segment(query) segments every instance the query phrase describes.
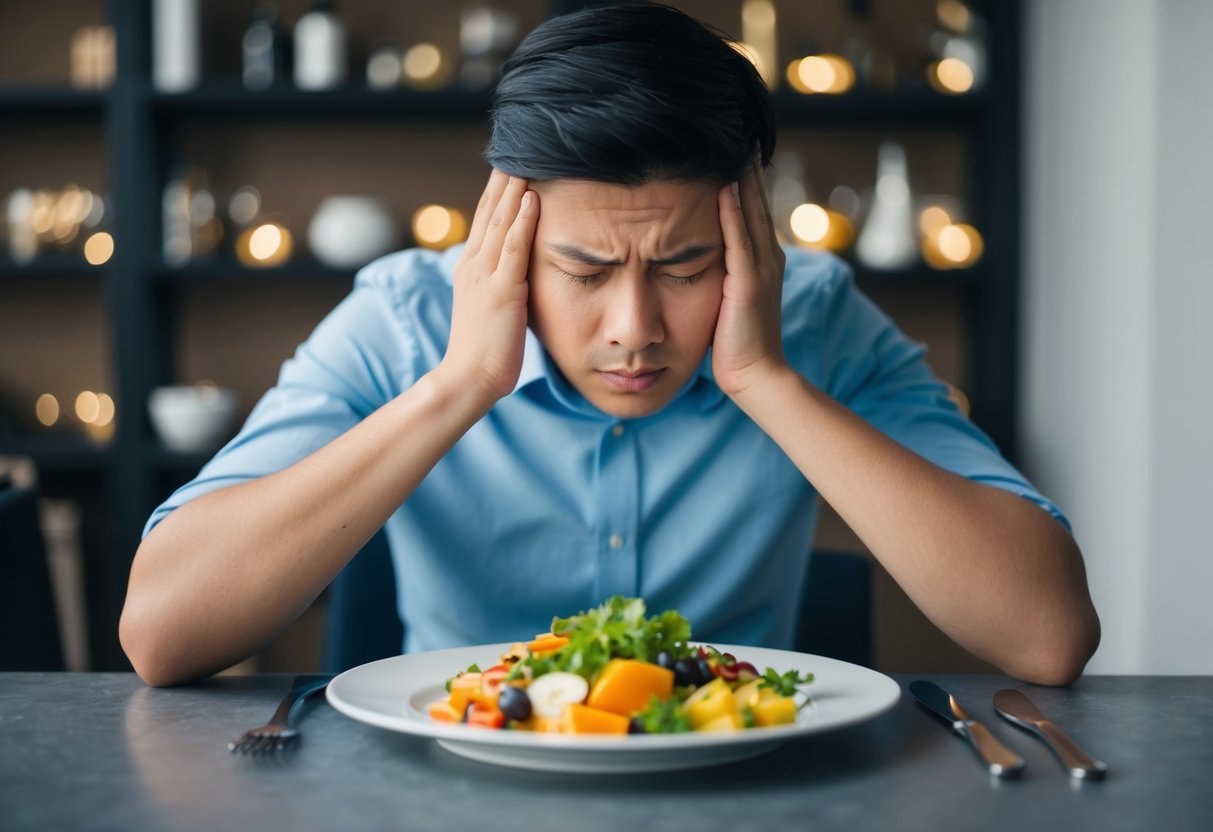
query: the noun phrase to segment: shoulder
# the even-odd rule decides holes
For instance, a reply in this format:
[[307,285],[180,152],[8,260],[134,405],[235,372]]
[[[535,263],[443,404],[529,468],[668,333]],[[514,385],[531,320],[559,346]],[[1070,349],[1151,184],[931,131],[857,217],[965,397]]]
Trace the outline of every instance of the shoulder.
[[383,256],[363,267],[357,274],[354,284],[355,289],[367,289],[379,294],[393,307],[409,306],[418,299],[424,297],[450,299],[454,268],[462,248],[460,244],[444,251],[436,251],[420,248],[407,249]]
[[818,333],[828,318],[830,308],[848,295],[853,282],[853,274],[849,265],[831,253],[791,246],[784,246],[786,260],[782,298],[784,332],[804,338]]

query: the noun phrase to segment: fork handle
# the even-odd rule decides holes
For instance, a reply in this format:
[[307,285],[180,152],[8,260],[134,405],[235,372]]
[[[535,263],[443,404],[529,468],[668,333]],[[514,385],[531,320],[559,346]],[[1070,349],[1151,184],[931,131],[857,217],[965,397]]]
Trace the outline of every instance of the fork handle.
[[315,693],[322,691],[333,678],[333,674],[320,674],[316,675],[302,675],[295,678],[290,692],[282,701],[273,715],[271,722],[289,725],[291,715],[296,706]]

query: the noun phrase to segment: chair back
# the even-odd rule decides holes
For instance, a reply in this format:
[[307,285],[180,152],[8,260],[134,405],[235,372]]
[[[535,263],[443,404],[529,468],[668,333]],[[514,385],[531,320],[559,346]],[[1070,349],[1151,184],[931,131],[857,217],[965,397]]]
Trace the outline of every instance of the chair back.
[[48,563],[38,515],[35,493],[31,488],[0,485],[0,569],[3,575],[0,596],[0,671],[60,671],[64,669],[62,646]]
[[[335,579],[329,590],[329,615],[324,658],[327,671],[338,672],[375,660],[400,654],[404,631],[396,609],[395,576],[385,535],[381,530]],[[870,667],[872,658],[872,564],[868,557],[846,551],[814,551],[802,599],[802,611],[797,624],[795,649]]]

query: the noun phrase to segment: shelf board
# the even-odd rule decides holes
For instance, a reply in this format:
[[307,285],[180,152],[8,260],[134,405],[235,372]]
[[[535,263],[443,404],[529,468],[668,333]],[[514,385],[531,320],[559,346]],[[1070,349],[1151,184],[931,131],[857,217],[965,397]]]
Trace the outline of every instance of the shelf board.
[[988,98],[980,93],[958,96],[949,96],[927,90],[919,91],[880,93],[872,92],[852,92],[840,95],[803,95],[782,87],[773,94],[778,119],[782,127],[826,126],[935,127],[967,126],[979,120],[987,108]]
[[0,114],[11,116],[37,114],[44,115],[101,115],[107,95],[103,90],[79,90],[68,87],[0,84]]
[[985,269],[979,264],[969,268],[945,270],[934,269],[922,263],[896,270],[879,270],[871,269],[851,263],[855,278],[860,285],[890,287],[901,284],[923,285],[940,284],[963,285],[977,284],[986,278]]
[[[298,258],[281,266],[266,268],[250,268],[229,257],[216,257],[197,260],[181,266],[162,265],[154,273],[155,279],[166,282],[205,280],[255,280],[269,278],[293,278],[306,277],[352,279],[359,269],[328,266],[314,259]],[[981,265],[963,269],[939,270],[920,264],[896,270],[876,270],[850,263],[857,281],[866,285],[922,284],[939,283],[962,284],[976,283],[984,279],[985,271]]]
[[307,91],[285,85],[264,90],[247,90],[237,82],[213,81],[181,93],[162,93],[149,90],[154,111],[163,116],[270,118],[292,117],[309,118],[354,117],[377,119],[406,120],[438,118],[476,120],[486,120],[491,101],[491,92],[454,89],[419,91],[407,89],[380,90],[354,85],[323,91]]
[[162,265],[153,272],[155,279],[166,282],[200,280],[226,280],[241,279],[246,280],[308,277],[352,279],[359,268],[333,267],[307,257],[296,258],[280,266],[257,268],[251,268],[243,265],[233,257],[206,257],[178,266]]
[[27,263],[17,263],[5,257],[0,257],[0,279],[26,277],[32,276],[63,277],[96,276],[105,273],[105,266],[95,266],[88,263],[82,257],[66,255],[42,255]]
[[91,470],[103,468],[110,455],[109,446],[93,444],[82,438],[72,437],[46,437],[28,436],[24,437],[0,438],[0,456],[18,456],[29,457],[39,469],[66,470]]

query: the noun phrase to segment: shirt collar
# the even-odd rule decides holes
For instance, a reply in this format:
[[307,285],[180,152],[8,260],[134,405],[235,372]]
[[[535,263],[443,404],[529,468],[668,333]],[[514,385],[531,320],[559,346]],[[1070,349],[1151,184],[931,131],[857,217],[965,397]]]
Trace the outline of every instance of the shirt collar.
[[[546,389],[554,398],[566,407],[583,415],[601,419],[614,419],[592,405],[561,375],[535,334],[528,328],[526,333],[522,366],[514,390],[515,394],[546,381]],[[673,407],[687,407],[694,410],[706,411],[720,403],[725,396],[714,380],[711,369],[711,350],[709,349],[695,372],[684,387],[662,412]]]

